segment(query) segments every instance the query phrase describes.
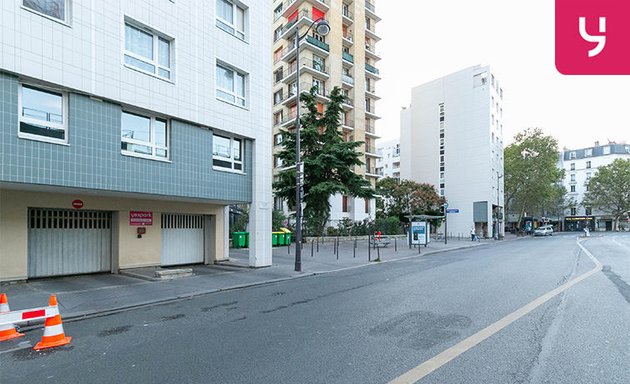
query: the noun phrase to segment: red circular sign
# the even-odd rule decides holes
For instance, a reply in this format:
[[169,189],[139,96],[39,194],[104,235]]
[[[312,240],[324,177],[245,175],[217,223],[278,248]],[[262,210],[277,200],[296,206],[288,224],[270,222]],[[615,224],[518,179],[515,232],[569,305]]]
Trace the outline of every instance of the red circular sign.
[[77,209],[81,209],[84,205],[83,201],[78,199],[73,201],[72,200],[72,204],[73,208]]

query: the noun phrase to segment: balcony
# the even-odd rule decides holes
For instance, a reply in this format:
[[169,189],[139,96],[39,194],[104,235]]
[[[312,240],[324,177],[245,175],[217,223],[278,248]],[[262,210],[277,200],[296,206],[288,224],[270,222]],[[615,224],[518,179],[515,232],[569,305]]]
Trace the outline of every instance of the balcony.
[[371,139],[376,139],[380,137],[375,133],[375,126],[373,122],[370,122],[366,121],[365,126],[365,131],[366,137],[373,138]]
[[301,4],[305,3],[309,3],[325,13],[330,9],[329,5],[331,0],[286,0],[283,4],[283,8],[282,15],[287,18],[297,10]]
[[354,121],[352,117],[344,119],[342,119],[342,128],[345,130],[350,131],[354,131]]
[[[322,42],[311,36],[307,36],[304,41],[301,42],[301,51],[306,48],[316,52],[324,56],[329,56],[329,44]],[[288,62],[296,56],[297,52],[295,42],[291,41],[290,45],[283,49],[280,53],[276,55],[274,61],[274,65],[281,61]]]
[[[287,91],[287,95],[282,100],[282,104],[287,107],[291,106],[296,104],[297,100],[296,95],[296,91],[295,87],[288,87]],[[324,102],[329,101],[328,94],[329,96],[328,90],[324,89],[317,88],[315,94],[318,100]],[[304,82],[300,82],[300,93],[309,93],[314,84]]]
[[353,23],[354,17],[353,13],[348,9],[346,8],[342,8],[342,20],[345,25],[350,25]]
[[346,33],[341,37],[343,37],[342,41],[343,45],[349,47],[353,45],[353,34],[351,33]]
[[349,63],[354,63],[354,58],[352,54],[348,53],[349,52],[342,51],[342,56],[343,60]]
[[352,110],[354,107],[354,100],[351,98],[347,96],[346,96],[345,100],[342,103],[342,108],[345,110]]
[[375,67],[367,63],[365,65],[366,73],[368,76],[376,79],[380,79],[380,71]]
[[326,52],[327,53],[329,53],[330,49],[328,44],[317,39],[311,36],[307,36],[305,40],[310,44]]
[[366,89],[365,87],[366,95],[367,96],[373,99],[378,100],[382,98],[376,94],[374,85],[366,84]]
[[371,119],[380,119],[380,116],[376,115],[375,111],[375,107],[371,104],[367,105],[366,106],[365,111],[366,117],[370,118]]
[[377,34],[375,28],[375,23],[370,23],[365,25],[365,31],[366,37],[370,38],[376,41],[380,41],[381,39]]
[[376,51],[375,44],[367,44],[366,43],[365,48],[366,57],[371,59],[375,61],[381,60],[380,54],[376,53]]
[[376,13],[374,4],[372,4],[369,0],[365,0],[366,17],[367,16],[369,16],[373,18],[377,21],[380,21],[381,19]]
[[343,85],[347,85],[349,87],[353,87],[354,85],[354,80],[352,76],[344,74],[341,75]]

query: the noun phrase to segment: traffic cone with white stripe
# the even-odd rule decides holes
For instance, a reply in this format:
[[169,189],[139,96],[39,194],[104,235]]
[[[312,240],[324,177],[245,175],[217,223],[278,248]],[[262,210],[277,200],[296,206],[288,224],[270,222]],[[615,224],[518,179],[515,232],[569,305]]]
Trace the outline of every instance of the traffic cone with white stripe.
[[[5,325],[0,325],[0,341],[5,341],[16,338],[24,336],[24,334],[18,332],[13,324],[7,324]],[[0,313],[10,312],[10,310],[6,294],[1,292],[0,297]]]
[[[38,350],[66,345],[70,343],[72,337],[66,337],[64,332],[60,314],[56,315],[45,319],[44,329],[44,333],[41,341],[35,345],[34,350]],[[57,306],[57,300],[55,295],[51,295],[49,303],[49,306]]]

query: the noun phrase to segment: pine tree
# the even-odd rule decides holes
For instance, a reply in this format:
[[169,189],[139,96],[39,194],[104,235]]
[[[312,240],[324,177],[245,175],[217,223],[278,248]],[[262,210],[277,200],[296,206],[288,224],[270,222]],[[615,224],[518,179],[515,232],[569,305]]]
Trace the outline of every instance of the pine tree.
[[[340,118],[342,112],[342,104],[346,97],[342,93],[340,88],[336,87],[331,91],[325,104],[325,112],[319,113],[317,106],[317,88],[313,87],[310,92],[301,94],[300,99],[307,112],[301,116],[301,129],[300,134],[301,160],[304,165],[304,183],[303,200],[306,204],[304,211],[305,227],[315,234],[321,234],[329,218],[331,207],[329,201],[330,197],[336,194],[340,194],[367,199],[374,198],[374,191],[369,181],[354,172],[355,168],[364,164],[361,159],[361,153],[356,150],[364,143],[359,141],[343,141]],[[295,129],[291,130],[282,130],[283,140],[283,149],[276,155],[285,167],[279,174],[279,179],[273,185],[276,195],[288,201],[289,207],[295,207],[296,169],[296,140]]]

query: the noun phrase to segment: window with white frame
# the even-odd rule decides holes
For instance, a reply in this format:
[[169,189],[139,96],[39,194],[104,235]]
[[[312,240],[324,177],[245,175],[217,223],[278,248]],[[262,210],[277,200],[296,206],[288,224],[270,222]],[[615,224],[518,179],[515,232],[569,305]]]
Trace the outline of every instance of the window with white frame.
[[611,147],[609,146],[605,146],[603,149],[603,154],[606,155],[610,154],[611,152]]
[[216,168],[222,168],[228,170],[243,171],[243,140],[225,136],[213,135],[213,166]]
[[23,0],[22,3],[23,6],[28,9],[36,12],[48,17],[59,20],[65,23],[69,21],[70,0]]
[[575,174],[571,174],[570,176],[570,180],[571,182],[575,182],[576,180],[576,176]]
[[156,33],[144,27],[139,26],[127,21],[125,24],[125,45],[124,60],[125,64],[141,71],[166,79],[172,79],[172,74],[171,51],[172,39]]
[[25,85],[20,85],[19,106],[19,137],[38,139],[44,141],[59,142],[67,142],[67,95],[62,92],[43,89]]
[[144,116],[139,114],[123,111],[121,117],[121,149],[123,154],[144,157],[150,157],[160,159],[167,159],[169,154],[168,151],[168,124],[166,119]]
[[588,157],[592,156],[592,148],[588,148],[590,149],[585,149],[584,154],[585,157]]
[[244,9],[232,2],[227,0],[217,0],[216,4],[217,6],[217,14],[216,25],[223,30],[243,40],[245,39],[245,9]]
[[246,75],[227,66],[219,63],[216,64],[216,76],[217,80],[216,93],[216,97],[221,100],[244,107],[246,104],[246,98],[245,94],[246,90]]

